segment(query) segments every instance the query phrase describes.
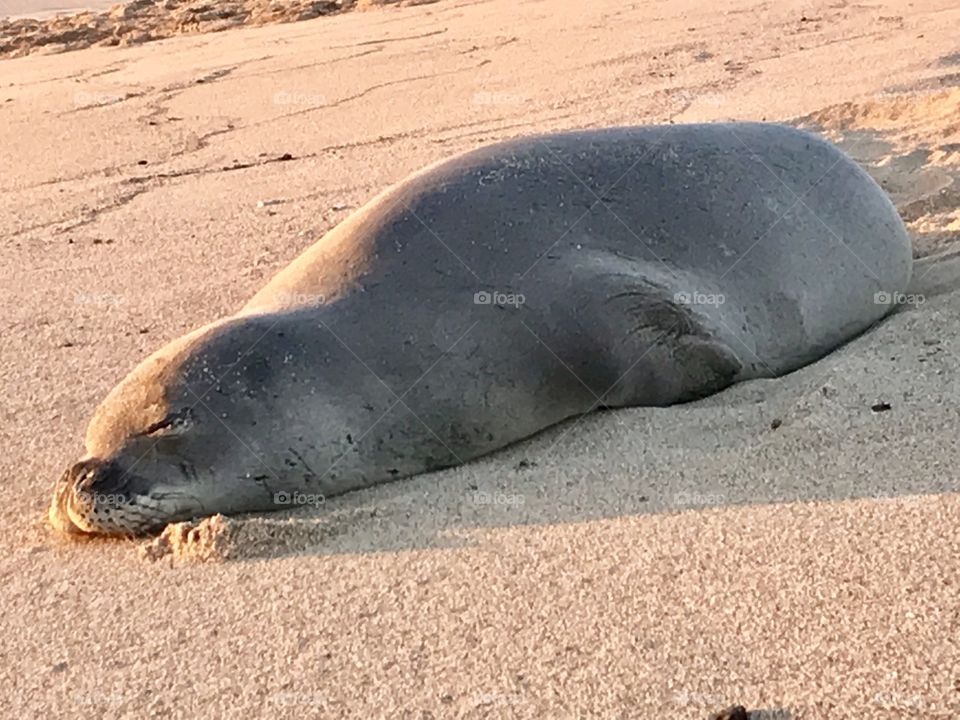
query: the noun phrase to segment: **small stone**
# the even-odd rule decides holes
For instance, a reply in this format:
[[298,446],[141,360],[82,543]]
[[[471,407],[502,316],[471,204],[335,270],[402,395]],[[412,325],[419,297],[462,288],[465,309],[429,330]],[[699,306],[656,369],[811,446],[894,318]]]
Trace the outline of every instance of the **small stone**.
[[775,430],[782,426],[783,421],[779,418],[774,418],[770,423],[770,429]]

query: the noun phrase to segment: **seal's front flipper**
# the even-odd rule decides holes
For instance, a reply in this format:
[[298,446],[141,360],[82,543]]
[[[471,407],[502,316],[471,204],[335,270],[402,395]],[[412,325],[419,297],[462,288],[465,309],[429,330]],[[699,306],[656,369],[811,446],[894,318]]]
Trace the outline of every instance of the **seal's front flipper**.
[[732,384],[743,366],[735,351],[710,326],[709,315],[698,311],[694,306],[679,302],[669,289],[645,284],[612,298],[606,303],[612,320],[620,316],[623,321],[623,336],[611,349],[618,375],[616,385],[606,394],[605,403],[609,407],[642,405],[665,406],[706,396]]
[[[726,316],[735,311],[722,295],[700,292],[694,297],[677,288],[681,286],[700,287],[687,278],[651,272],[648,266],[636,268],[618,257],[616,272],[595,272],[583,286],[591,288],[589,297],[581,297],[576,308],[576,322],[590,338],[578,365],[590,365],[603,386],[599,391],[603,407],[648,406],[665,406],[709,395],[735,382],[744,367],[740,354],[749,354],[749,347],[737,348],[735,342],[727,342],[728,324],[734,320]],[[720,302],[698,304],[694,299],[717,298]]]
[[682,388],[677,398],[677,402],[684,402],[708,396],[727,387],[735,382],[744,366],[728,344],[719,339],[705,335],[688,334],[679,338],[674,348],[674,353],[678,363],[684,368]]

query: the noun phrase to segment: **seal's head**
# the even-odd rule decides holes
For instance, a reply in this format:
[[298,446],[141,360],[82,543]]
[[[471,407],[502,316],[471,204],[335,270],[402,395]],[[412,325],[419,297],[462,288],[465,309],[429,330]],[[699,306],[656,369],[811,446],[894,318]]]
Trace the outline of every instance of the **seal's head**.
[[140,535],[161,529],[164,525],[218,512],[238,512],[272,504],[271,478],[238,433],[247,434],[251,425],[268,424],[263,404],[257,405],[258,382],[262,375],[246,368],[262,359],[256,351],[250,352],[232,373],[228,373],[244,349],[249,349],[263,329],[232,324],[219,331],[212,325],[177,340],[145,360],[105,398],[90,421],[85,440],[87,454],[68,468],[56,483],[48,516],[53,527],[67,534]]
[[216,491],[211,474],[198,469],[195,460],[188,460],[202,438],[194,424],[192,410],[185,410],[126,437],[113,452],[83,458],[69,467],[55,485],[48,517],[54,527],[67,534],[139,535],[160,529],[167,523],[190,518],[203,513],[204,505]]

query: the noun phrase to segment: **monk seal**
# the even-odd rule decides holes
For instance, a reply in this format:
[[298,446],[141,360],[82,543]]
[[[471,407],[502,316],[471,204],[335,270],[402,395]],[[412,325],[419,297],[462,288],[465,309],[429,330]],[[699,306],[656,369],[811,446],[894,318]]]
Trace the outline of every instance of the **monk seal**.
[[146,359],[106,397],[88,425],[85,455],[57,481],[49,516],[54,526],[67,532],[132,535],[154,531],[167,523],[200,516],[284,509],[304,498],[320,498],[469,461],[597,407],[665,406],[699,398],[746,379],[778,376],[817,359],[880,320],[908,286],[912,266],[910,241],[891,201],[863,170],[833,145],[804,131],[772,124],[736,123],[585,130],[514,140],[474,150],[416,173],[380,194],[304,252],[237,313],[179,338]]

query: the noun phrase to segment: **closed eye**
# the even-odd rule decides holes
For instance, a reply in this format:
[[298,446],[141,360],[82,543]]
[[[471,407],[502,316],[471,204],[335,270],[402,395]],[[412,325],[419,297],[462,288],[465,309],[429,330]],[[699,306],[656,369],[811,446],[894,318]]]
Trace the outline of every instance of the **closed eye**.
[[137,435],[156,438],[176,436],[182,434],[192,426],[194,421],[192,411],[189,407],[177,412],[169,415],[163,419],[149,426]]

